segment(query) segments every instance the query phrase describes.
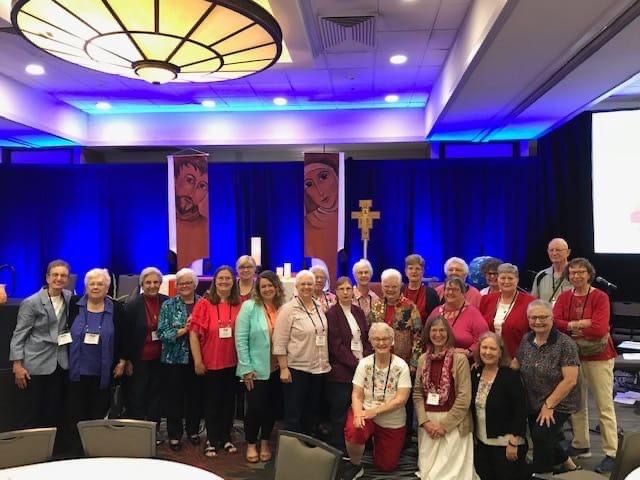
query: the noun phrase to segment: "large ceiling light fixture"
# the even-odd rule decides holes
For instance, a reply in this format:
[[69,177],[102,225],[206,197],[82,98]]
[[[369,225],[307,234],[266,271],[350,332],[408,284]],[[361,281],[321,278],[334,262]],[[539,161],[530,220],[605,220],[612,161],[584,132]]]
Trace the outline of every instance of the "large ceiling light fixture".
[[156,84],[174,81],[211,82],[239,78],[267,69],[277,61],[282,52],[282,31],[272,15],[252,0],[13,0],[11,16],[14,25],[28,41],[45,51],[64,60],[99,71],[144,80]]

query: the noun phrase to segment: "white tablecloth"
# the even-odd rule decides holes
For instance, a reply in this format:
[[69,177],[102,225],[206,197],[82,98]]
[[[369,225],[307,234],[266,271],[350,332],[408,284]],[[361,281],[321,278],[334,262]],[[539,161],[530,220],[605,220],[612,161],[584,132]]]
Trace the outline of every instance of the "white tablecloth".
[[153,459],[125,458],[87,458],[49,462],[0,470],[0,480],[82,479],[87,480],[121,480],[133,478],[147,478],[155,480],[223,480],[221,477],[202,469],[175,462]]
[[627,476],[625,480],[640,480],[640,468],[637,468],[634,470],[628,475]]

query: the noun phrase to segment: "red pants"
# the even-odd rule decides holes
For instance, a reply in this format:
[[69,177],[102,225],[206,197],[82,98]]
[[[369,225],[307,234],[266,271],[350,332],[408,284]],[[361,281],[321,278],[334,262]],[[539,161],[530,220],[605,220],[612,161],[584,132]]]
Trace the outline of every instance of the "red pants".
[[382,471],[393,471],[397,466],[404,443],[406,431],[406,427],[394,428],[387,428],[379,426],[372,419],[367,419],[363,428],[356,428],[353,424],[353,410],[349,408],[344,430],[346,442],[359,445],[364,445],[373,434],[374,444],[373,461],[376,468]]

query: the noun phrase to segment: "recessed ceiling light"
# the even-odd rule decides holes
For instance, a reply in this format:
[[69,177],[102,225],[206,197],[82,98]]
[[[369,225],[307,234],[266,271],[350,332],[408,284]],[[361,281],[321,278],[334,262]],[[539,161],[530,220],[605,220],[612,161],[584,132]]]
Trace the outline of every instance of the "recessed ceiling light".
[[107,110],[111,108],[111,104],[105,101],[101,101],[96,103],[96,108],[100,110]]
[[399,96],[395,94],[390,94],[385,96],[385,101],[389,103],[394,103],[398,101],[399,100]]
[[288,102],[286,98],[282,97],[277,97],[273,99],[273,103],[278,106],[283,106],[287,104]]
[[206,99],[208,100],[203,100],[201,103],[202,106],[206,108],[212,108],[216,106],[216,102],[214,100]]
[[25,67],[26,74],[27,73],[31,75],[41,75],[45,74],[45,70],[43,66],[38,64],[30,64]]
[[407,56],[402,54],[398,54],[390,57],[389,61],[393,64],[398,65],[406,63],[407,59]]

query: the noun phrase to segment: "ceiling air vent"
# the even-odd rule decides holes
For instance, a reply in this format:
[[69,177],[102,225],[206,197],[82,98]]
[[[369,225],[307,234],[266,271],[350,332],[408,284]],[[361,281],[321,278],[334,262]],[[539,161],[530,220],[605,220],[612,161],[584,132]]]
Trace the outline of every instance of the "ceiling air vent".
[[319,30],[323,51],[328,52],[366,51],[375,49],[375,16],[355,16],[333,17],[328,16],[326,17],[319,17]]

